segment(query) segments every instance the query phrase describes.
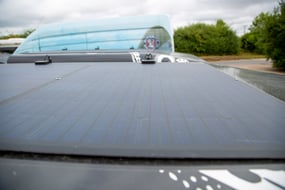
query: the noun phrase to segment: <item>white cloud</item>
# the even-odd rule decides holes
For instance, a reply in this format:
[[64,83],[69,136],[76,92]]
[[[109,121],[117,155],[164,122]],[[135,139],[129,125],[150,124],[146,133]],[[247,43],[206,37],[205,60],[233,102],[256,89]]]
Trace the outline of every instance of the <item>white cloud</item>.
[[218,19],[222,19],[240,33],[243,31],[244,26],[250,25],[255,16],[262,12],[272,11],[274,6],[277,6],[278,0],[190,0],[167,0],[169,1],[158,0],[73,0],[0,0],[0,10],[1,14],[0,21],[0,35],[3,34],[16,31],[22,31],[29,28],[36,28],[41,24],[64,21],[86,19],[111,17],[137,15],[148,14],[166,14],[170,16],[172,25],[175,28],[189,24],[199,22],[213,23]]

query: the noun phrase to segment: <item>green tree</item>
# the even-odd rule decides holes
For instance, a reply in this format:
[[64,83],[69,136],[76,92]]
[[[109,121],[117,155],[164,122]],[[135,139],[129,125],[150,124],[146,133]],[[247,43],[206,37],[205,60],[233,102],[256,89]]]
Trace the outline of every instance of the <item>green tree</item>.
[[268,59],[272,59],[274,67],[285,68],[285,0],[281,0],[278,7],[274,9],[273,13],[260,13],[254,20],[250,28],[250,32],[246,34],[241,37],[241,46],[243,49],[248,51],[266,55]]
[[247,33],[243,35],[240,39],[241,43],[241,47],[244,51],[254,53],[259,53],[255,50],[257,50],[256,45],[257,40],[255,35],[252,33]]
[[249,28],[250,32],[249,37],[251,37],[252,38],[247,40],[250,40],[254,45],[254,51],[255,53],[264,54],[266,53],[266,42],[267,38],[265,34],[267,29],[267,26],[271,19],[272,15],[269,13],[264,13],[262,12],[256,17],[252,23],[251,27]]
[[267,58],[271,58],[273,62],[273,66],[279,68],[285,68],[285,1],[283,0],[279,2],[279,7],[274,10],[274,12],[266,24],[265,39],[266,41],[265,46]]
[[34,30],[35,32],[35,29],[27,29],[29,30],[25,30],[23,33],[19,34],[11,34],[3,36],[0,36],[0,39],[4,39],[15,38],[25,38],[29,36]]
[[222,20],[217,20],[216,25],[210,25],[202,23],[199,23],[179,28],[175,31],[174,35],[175,47],[176,51],[181,52],[190,53],[198,55],[216,55],[233,54],[237,54],[239,50],[239,40],[234,31],[232,31],[228,25]]
[[219,43],[216,44],[219,46],[217,51],[227,55],[236,54],[239,52],[239,39],[234,31],[222,20],[217,20],[215,28],[216,32],[215,30],[216,35],[217,35],[215,40]]

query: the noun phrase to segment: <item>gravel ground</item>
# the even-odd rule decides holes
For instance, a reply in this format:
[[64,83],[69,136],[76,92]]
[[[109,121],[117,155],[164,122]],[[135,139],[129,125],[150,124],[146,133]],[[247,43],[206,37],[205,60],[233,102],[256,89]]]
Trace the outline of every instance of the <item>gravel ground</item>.
[[267,93],[272,95],[281,100],[285,102],[285,72],[279,71],[272,69],[272,64],[264,60],[244,60],[240,61],[239,60],[235,61],[227,61],[211,62],[210,65],[231,76],[237,79],[245,82]]

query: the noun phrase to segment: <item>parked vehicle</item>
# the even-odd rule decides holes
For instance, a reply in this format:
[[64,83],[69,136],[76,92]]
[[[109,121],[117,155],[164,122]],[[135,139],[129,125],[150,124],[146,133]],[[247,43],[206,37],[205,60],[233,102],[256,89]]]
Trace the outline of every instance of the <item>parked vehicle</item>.
[[7,65],[0,65],[0,148],[1,152],[0,165],[0,189],[167,189],[285,189],[285,159],[284,123],[285,103],[273,97],[232,78],[210,66],[204,61],[194,56],[175,53],[172,34],[167,16],[140,16],[80,23],[68,23],[48,25],[35,31],[10,57]]

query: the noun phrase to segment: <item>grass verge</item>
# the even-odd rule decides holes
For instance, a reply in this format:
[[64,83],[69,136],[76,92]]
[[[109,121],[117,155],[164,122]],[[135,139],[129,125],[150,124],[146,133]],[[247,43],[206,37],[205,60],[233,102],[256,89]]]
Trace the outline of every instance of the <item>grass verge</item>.
[[215,61],[232,60],[249,59],[255,59],[266,58],[266,56],[265,55],[261,55],[249,53],[241,53],[238,55],[221,55],[223,56],[218,55],[202,56],[198,56],[201,58],[207,61]]

